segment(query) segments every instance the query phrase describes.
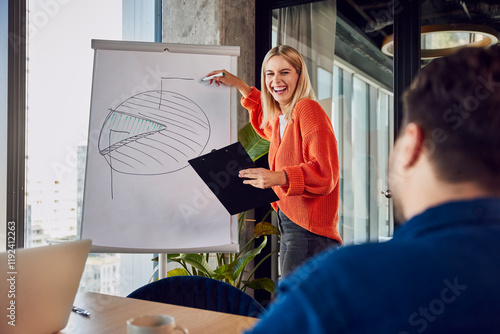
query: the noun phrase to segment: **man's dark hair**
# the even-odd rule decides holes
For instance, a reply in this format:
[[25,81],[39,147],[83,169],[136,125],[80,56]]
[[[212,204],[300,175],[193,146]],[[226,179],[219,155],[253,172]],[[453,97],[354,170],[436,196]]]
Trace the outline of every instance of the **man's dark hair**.
[[413,121],[422,128],[425,136],[424,146],[429,153],[431,161],[441,179],[452,182],[475,182],[489,191],[500,192],[500,45],[487,48],[466,48],[452,55],[434,60],[420,71],[411,86],[403,95],[404,113],[403,126]]

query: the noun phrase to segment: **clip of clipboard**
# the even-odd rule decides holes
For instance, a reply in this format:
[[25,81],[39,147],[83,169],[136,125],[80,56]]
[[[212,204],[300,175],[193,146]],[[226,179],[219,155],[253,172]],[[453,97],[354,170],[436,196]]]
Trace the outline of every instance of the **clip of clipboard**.
[[239,213],[267,204],[278,201],[278,197],[272,189],[260,189],[243,183],[243,179],[238,176],[240,170],[250,168],[255,168],[257,167],[239,141],[230,145],[190,160],[188,162],[216,196],[229,213],[232,215]]

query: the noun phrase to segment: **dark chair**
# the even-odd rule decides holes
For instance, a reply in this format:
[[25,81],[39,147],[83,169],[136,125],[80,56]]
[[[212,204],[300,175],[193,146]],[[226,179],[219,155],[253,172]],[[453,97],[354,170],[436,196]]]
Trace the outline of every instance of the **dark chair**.
[[263,306],[250,296],[237,288],[230,285],[224,282],[208,278],[197,276],[175,276],[158,280],[141,287],[129,294],[127,297],[138,299],[165,303],[202,309],[252,317],[256,317],[265,310]]

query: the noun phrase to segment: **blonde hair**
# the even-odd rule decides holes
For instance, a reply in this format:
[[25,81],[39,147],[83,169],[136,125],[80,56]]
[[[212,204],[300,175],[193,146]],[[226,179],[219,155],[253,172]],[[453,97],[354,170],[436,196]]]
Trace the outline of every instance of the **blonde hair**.
[[[303,58],[298,51],[291,47],[286,45],[281,45],[273,48],[267,53],[262,63],[261,84],[262,89],[261,98],[263,113],[262,123],[259,127],[264,128],[274,117],[278,109],[285,115],[285,119],[290,122],[292,121],[292,111],[296,104],[303,98],[315,99],[315,97],[310,81],[306,65]],[[267,88],[265,80],[265,73],[268,62],[273,56],[281,56],[294,67],[298,74],[299,75],[296,88],[291,101],[286,110],[281,110],[279,105]]]

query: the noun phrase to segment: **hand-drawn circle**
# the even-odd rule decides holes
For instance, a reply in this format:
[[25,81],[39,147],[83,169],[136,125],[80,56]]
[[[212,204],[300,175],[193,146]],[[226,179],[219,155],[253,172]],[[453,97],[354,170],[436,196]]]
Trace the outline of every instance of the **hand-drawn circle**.
[[101,129],[98,146],[100,153],[114,171],[127,174],[142,175],[156,175],[170,173],[185,168],[188,164],[188,160],[199,156],[206,146],[210,137],[210,123],[205,113],[195,102],[183,95],[170,91],[154,90],[140,93],[125,100],[108,114]]

